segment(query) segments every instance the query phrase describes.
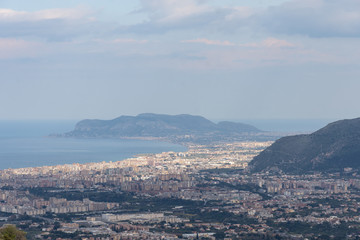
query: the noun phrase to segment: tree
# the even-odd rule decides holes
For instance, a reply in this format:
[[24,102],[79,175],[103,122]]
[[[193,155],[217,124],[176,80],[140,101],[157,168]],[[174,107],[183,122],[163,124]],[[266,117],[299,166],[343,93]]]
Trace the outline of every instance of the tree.
[[17,229],[16,226],[12,225],[6,225],[1,228],[0,229],[0,240],[26,240],[26,233],[22,231]]

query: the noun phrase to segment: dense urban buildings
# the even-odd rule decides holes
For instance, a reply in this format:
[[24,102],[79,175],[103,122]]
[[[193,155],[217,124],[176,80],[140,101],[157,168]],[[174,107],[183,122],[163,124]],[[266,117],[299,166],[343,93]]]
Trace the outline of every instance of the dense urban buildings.
[[245,170],[250,160],[273,142],[237,142],[204,146],[191,144],[187,152],[171,152],[143,155],[125,161],[66,165],[2,170],[0,176],[0,200],[1,222],[16,224],[19,228],[28,232],[28,239],[220,239],[358,239],[360,223],[360,179],[358,173],[352,169],[345,169],[344,173],[299,175],[274,174],[267,172],[251,174]]

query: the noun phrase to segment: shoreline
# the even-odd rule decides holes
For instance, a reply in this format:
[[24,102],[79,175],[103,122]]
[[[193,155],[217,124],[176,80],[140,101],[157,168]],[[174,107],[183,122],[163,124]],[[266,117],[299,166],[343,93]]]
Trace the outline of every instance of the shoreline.
[[[157,168],[156,166],[171,166],[175,167],[179,164],[191,169],[191,171],[197,171],[205,169],[224,168],[238,168],[245,169],[248,162],[264,148],[270,145],[272,142],[243,141],[241,142],[236,142],[211,146],[198,145],[194,145],[185,151],[178,152],[170,151],[158,153],[148,153],[140,156],[128,158],[118,161],[79,163],[63,164],[51,166],[45,166],[18,168],[11,168],[0,170],[0,179],[9,176],[22,176],[25,178],[37,176],[40,177],[51,176],[51,179],[56,178],[62,179],[65,176],[71,175],[75,177],[79,174],[106,174],[111,169],[127,169],[135,172],[144,167]],[[156,171],[169,171],[161,168]],[[188,172],[185,169],[181,169],[182,172]]]
[[53,138],[35,137],[13,137],[0,139],[3,144],[0,148],[0,159],[3,163],[3,167],[0,171],[12,169],[36,168],[78,164],[90,164],[106,162],[113,162],[122,161],[143,155],[154,154],[171,151],[176,152],[188,151],[189,147],[183,145],[166,142],[154,141],[139,139],[85,139],[73,138],[69,139],[61,138],[59,143],[55,142],[51,142]]

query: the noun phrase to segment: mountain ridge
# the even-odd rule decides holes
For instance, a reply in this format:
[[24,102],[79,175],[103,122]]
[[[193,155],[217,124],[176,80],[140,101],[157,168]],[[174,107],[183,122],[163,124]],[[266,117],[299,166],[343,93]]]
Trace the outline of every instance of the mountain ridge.
[[351,168],[360,169],[360,118],[340,120],[330,123],[324,127],[313,133],[284,137],[279,139],[253,159],[249,165],[250,172],[258,172],[272,170],[298,174],[316,171],[322,172],[331,171],[341,171],[345,168]]
[[136,116],[122,116],[109,120],[88,119],[78,122],[73,131],[63,134],[64,137],[103,138],[159,138],[175,142],[203,142],[230,139],[241,139],[248,135],[255,135],[264,132],[249,124],[224,121],[215,123],[201,116],[190,115],[188,114],[173,115],[146,113],[143,113]]

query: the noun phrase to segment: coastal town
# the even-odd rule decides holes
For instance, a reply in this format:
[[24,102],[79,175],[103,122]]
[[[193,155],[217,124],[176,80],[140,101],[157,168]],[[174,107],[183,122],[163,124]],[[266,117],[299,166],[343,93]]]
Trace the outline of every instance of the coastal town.
[[360,239],[360,0],[103,0],[0,0],[0,240],[352,240]]
[[273,142],[259,142],[253,141],[203,145],[189,145],[187,152],[169,152],[141,155],[123,161],[38,167],[34,168],[8,169],[0,171],[0,224],[14,224],[22,230],[27,232],[28,239],[211,239],[360,239],[360,178],[357,171],[349,168],[340,173],[315,173],[308,175],[290,175],[268,172],[250,173],[247,168],[249,162]]

